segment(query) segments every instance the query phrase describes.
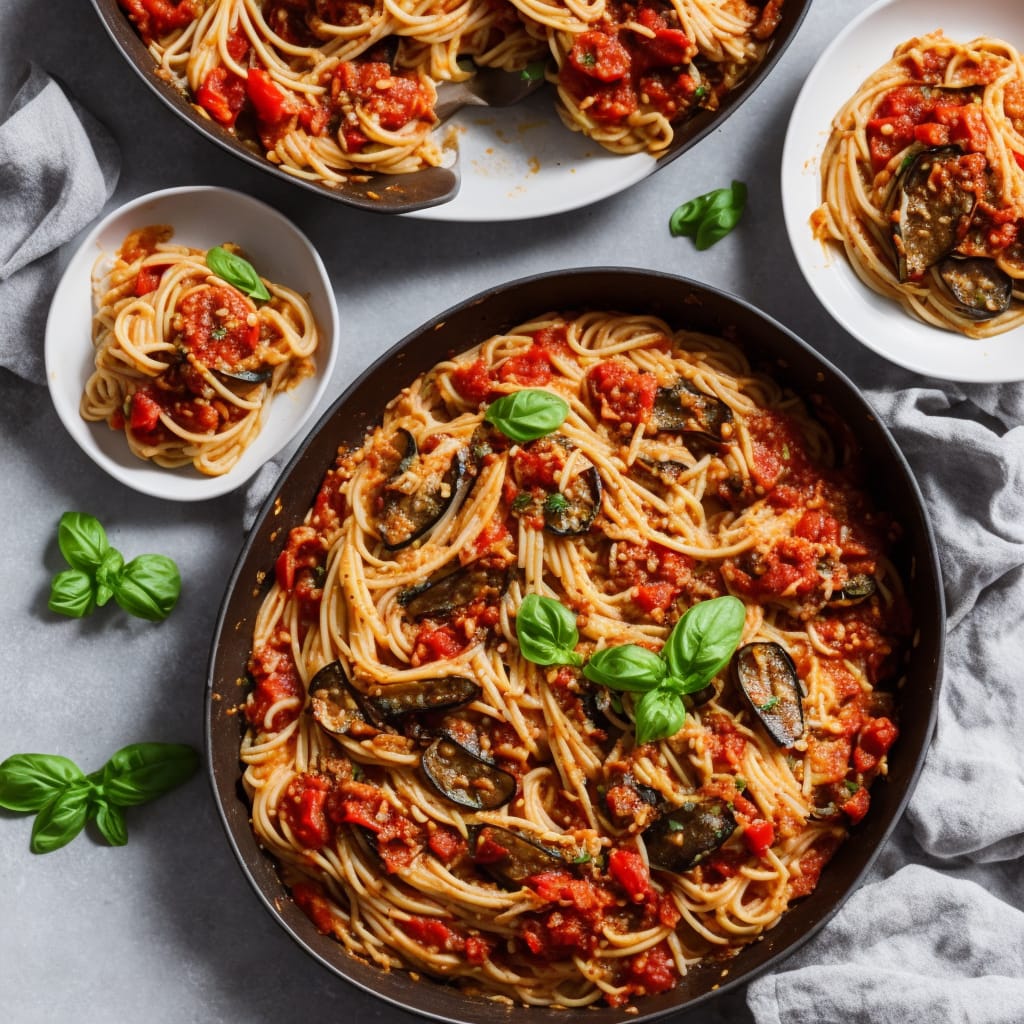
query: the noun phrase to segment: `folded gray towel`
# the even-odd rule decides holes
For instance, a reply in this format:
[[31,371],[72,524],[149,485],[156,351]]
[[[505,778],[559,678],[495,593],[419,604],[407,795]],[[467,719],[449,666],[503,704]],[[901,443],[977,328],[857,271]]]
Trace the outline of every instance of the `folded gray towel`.
[[120,150],[108,132],[43,70],[33,65],[0,126],[0,289],[0,321],[5,325],[0,337],[0,365],[35,383],[44,384],[43,339],[48,308],[60,274],[58,247],[72,239],[99,214],[115,189],[120,169]]
[[[773,974],[757,979],[748,989],[748,1004],[758,1024],[858,1022],[1016,1024],[1024,1018],[1024,769],[1019,734],[1024,715],[1024,629],[1024,385],[976,387],[943,383],[868,392],[868,397],[893,432],[919,480],[941,551],[948,611],[947,654],[935,736],[904,822],[867,885],[854,894],[835,920]],[[923,859],[929,863],[900,867],[908,861]],[[994,883],[1002,874],[1010,880],[1004,887]]]
[[1020,1024],[1024,1002],[1024,981],[1021,956],[1024,949],[1024,915],[970,880],[947,876],[922,865],[908,865],[883,882],[865,886],[855,893],[828,927],[822,937],[787,961],[784,970],[753,983],[747,1001],[759,1024],[883,1024],[938,1024],[948,1022],[976,1022],[980,1024]]

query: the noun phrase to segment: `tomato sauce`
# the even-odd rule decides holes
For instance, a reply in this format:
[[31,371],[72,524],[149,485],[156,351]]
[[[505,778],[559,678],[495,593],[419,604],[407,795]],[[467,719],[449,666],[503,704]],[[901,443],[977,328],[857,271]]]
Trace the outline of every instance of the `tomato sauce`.
[[202,10],[202,4],[197,0],[118,0],[119,5],[126,13],[147,45],[155,39],[175,30],[185,28],[198,17]]
[[605,19],[596,27],[578,34],[559,74],[560,84],[576,101],[587,116],[602,123],[615,124],[626,121],[643,106],[653,108],[671,121],[680,119],[691,111],[706,93],[689,72],[688,67],[697,50],[693,43],[677,26],[677,16],[670,6],[651,3],[620,3],[609,5]]
[[184,296],[180,305],[184,347],[203,365],[214,368],[231,369],[254,354],[260,339],[260,329],[254,304],[237,290],[227,285],[211,284],[194,289]]
[[[266,717],[272,706],[286,698],[303,698],[305,691],[297,668],[292,658],[290,642],[287,637],[278,636],[254,653],[249,662],[249,672],[254,682],[250,698],[243,709],[246,719],[257,729],[264,728]],[[301,711],[302,700],[296,707],[278,710],[269,724],[269,731],[279,731],[296,718]]]
[[611,359],[596,364],[587,373],[586,380],[591,396],[603,419],[629,424],[634,426],[646,423],[650,417],[658,387],[657,378],[652,374],[634,370],[625,360]]
[[957,144],[966,152],[983,153],[988,143],[988,133],[980,103],[975,101],[979,94],[974,90],[936,90],[926,86],[901,86],[888,94],[880,103],[866,126],[873,168],[876,173],[886,166],[893,157],[915,142],[931,147]]

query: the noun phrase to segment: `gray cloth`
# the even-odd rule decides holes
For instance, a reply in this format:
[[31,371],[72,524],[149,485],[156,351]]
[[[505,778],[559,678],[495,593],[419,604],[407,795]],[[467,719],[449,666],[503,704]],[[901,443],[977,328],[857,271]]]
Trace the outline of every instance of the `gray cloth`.
[[73,238],[99,214],[115,188],[120,169],[120,151],[108,132],[42,69],[32,65],[27,80],[14,98],[0,129],[0,324],[0,365],[33,383],[45,383],[43,343],[48,306],[60,277],[59,247]]
[[[946,664],[935,737],[904,821],[869,879],[825,929],[772,973],[751,983],[746,1001],[758,1024],[815,1024],[832,1021],[907,1024],[965,1021],[981,1024],[1017,1024],[1024,1019],[1024,762],[1020,737],[1024,713],[1024,632],[1020,622],[1024,601],[1024,386],[968,387],[935,384],[867,394],[911,463],[928,507],[942,559],[948,615]],[[980,872],[982,863],[998,870]]]

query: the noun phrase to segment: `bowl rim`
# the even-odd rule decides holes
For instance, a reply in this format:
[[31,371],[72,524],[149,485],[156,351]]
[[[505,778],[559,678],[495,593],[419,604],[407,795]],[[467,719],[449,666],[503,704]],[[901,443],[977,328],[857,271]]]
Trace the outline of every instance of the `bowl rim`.
[[[762,936],[769,951],[754,965],[689,999],[677,1002],[650,995],[640,1002],[636,1016],[619,1010],[587,1008],[587,1020],[596,1024],[643,1023],[674,1014],[689,1013],[778,965],[819,932],[861,884],[903,815],[918,780],[935,727],[942,680],[945,639],[945,600],[935,538],[924,500],[908,462],[889,431],[860,392],[842,372],[776,320],[743,299],[715,287],[671,274],[634,268],[601,266],[542,272],[482,291],[430,318],[380,355],[329,407],[285,467],[259,511],[231,573],[211,641],[207,684],[204,696],[204,735],[207,778],[230,849],[263,906],[299,947],[343,981],[399,1009],[450,1024],[478,1024],[512,1008],[464,994],[424,977],[416,992],[443,992],[442,1005],[454,994],[458,1005],[481,1010],[478,1016],[409,1001],[386,990],[381,978],[408,977],[403,970],[386,973],[369,966],[370,974],[360,977],[360,961],[347,955],[340,943],[304,927],[301,910],[291,916],[261,885],[255,871],[277,879],[273,859],[259,851],[251,832],[240,830],[224,799],[240,777],[235,746],[235,781],[220,786],[216,719],[224,707],[217,664],[222,637],[240,628],[231,599],[247,586],[247,563],[266,528],[282,542],[291,523],[281,520],[281,497],[298,467],[332,422],[372,376],[398,359],[420,340],[457,318],[500,298],[512,298],[538,285],[568,281],[578,283],[611,275],[625,281],[686,290],[687,295],[712,298],[775,333],[793,353],[802,352],[810,364],[832,377],[829,388],[838,388],[850,403],[859,407],[892,461],[891,468],[902,474],[898,486],[914,499],[914,506],[899,518],[912,518],[917,542],[913,556],[917,585],[931,602],[927,610],[928,655],[919,671],[926,677],[929,696],[926,719],[917,721],[920,738],[896,800],[886,810],[883,820],[874,821],[871,848],[843,843],[835,860],[852,847],[858,868],[800,935],[771,951],[773,929]],[[564,1024],[568,1011],[532,1006],[529,1011],[538,1024]],[[781,920],[791,919],[816,899],[815,894],[787,909]],[[266,862],[253,871],[253,851]],[[395,389],[407,384],[405,367]],[[483,338],[473,338],[463,346],[469,348]],[[745,947],[743,952],[759,947],[760,940]],[[323,463],[320,476],[330,467]]]
[[[245,485],[261,468],[300,436],[330,387],[339,352],[340,319],[334,290],[321,255],[307,234],[281,212],[255,196],[220,185],[187,185],[158,189],[134,197],[102,213],[84,233],[64,267],[50,303],[44,329],[44,373],[50,400],[66,431],[92,462],[121,484],[148,496],[183,502],[212,500]],[[136,471],[147,469],[146,462],[119,464],[89,440],[91,434],[81,426],[77,403],[73,407],[55,391],[54,378],[63,344],[58,341],[62,304],[82,286],[81,273],[89,275],[101,253],[98,239],[116,222],[147,206],[195,200],[206,202],[228,200],[234,207],[245,210],[249,218],[256,216],[267,225],[264,230],[288,234],[307,254],[315,276],[302,291],[309,298],[315,286],[326,311],[328,323],[316,323],[321,334],[313,394],[288,431],[272,447],[263,462],[247,467],[240,474],[236,466],[221,476],[199,477],[175,475],[188,471],[188,467],[142,476]],[[87,282],[91,315],[93,311],[91,281]],[[261,434],[270,424],[264,423]]]
[[[451,173],[447,168],[432,169],[401,175],[369,175],[366,181],[349,181],[343,189],[289,174],[266,159],[263,154],[247,147],[234,135],[215,122],[198,114],[190,103],[174,86],[154,75],[154,60],[115,0],[91,0],[100,22],[120,55],[164,106],[187,123],[203,137],[227,152],[279,180],[293,184],[306,191],[357,209],[384,215],[400,215],[432,212],[430,219],[446,219],[440,212],[455,195],[438,199],[423,197],[410,179],[417,174],[428,175],[434,170],[447,176]],[[703,111],[678,127],[678,140],[665,154],[653,162],[643,178],[666,166],[724,123],[743,102],[758,89],[792,43],[810,9],[812,0],[786,0],[782,8],[780,23],[760,64],[728,93],[715,112]],[[382,205],[381,193],[410,194],[401,208]],[[486,222],[493,219],[485,214],[481,217],[452,218]],[[613,194],[606,190],[587,202],[597,202]],[[554,214],[546,209],[543,213],[523,215],[523,219]],[[586,204],[576,203],[565,212]]]

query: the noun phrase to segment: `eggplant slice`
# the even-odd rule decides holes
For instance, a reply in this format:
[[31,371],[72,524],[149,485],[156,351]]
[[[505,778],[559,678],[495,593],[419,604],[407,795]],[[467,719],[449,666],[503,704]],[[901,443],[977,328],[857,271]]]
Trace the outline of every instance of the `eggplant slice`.
[[439,735],[422,755],[421,766],[426,778],[441,795],[457,805],[474,810],[491,810],[503,806],[515,796],[517,785],[516,778],[446,734]]
[[970,318],[979,321],[994,318],[1006,312],[1012,302],[1013,280],[994,260],[982,257],[967,258],[952,256],[941,261],[937,267],[939,278],[956,303],[958,311]]
[[737,827],[735,818],[725,801],[715,799],[689,801],[670,813],[662,816],[642,833],[651,866],[676,873],[682,873],[693,868],[724,844]]
[[649,490],[657,492],[663,489],[667,489],[677,484],[682,474],[688,470],[688,464],[672,459],[652,459],[640,455],[629,468],[629,475]]
[[977,203],[977,195],[961,187],[958,170],[963,153],[957,146],[927,148],[915,155],[897,177],[887,208],[892,224],[892,239],[896,260],[898,277],[901,282],[919,278],[928,268],[940,262],[952,252],[965,233]]
[[480,697],[481,689],[473,680],[458,675],[420,680],[383,684],[375,687],[373,693],[363,698],[383,719],[393,719],[412,714],[421,714],[458,708],[470,703]]
[[733,412],[727,405],[716,397],[701,392],[686,380],[680,379],[674,385],[657,389],[652,413],[652,422],[658,431],[681,434],[686,440],[699,441],[716,446],[728,441],[732,433]]
[[552,493],[544,502],[544,526],[552,533],[559,536],[579,536],[588,532],[601,506],[602,492],[601,478],[595,466],[591,465],[570,480],[563,490]]
[[362,694],[352,686],[340,662],[335,661],[328,664],[318,671],[310,682],[309,689],[313,717],[324,730],[335,735],[350,735],[355,739],[365,739],[384,731],[387,725]]
[[399,595],[398,600],[412,618],[417,619],[429,616],[442,618],[480,598],[490,602],[501,599],[510,584],[510,574],[506,569],[481,568],[470,565],[432,578],[423,583],[407,589]]
[[737,650],[732,661],[733,675],[755,714],[775,742],[782,747],[789,747],[799,739],[804,730],[801,687],[794,663],[784,648],[773,642],[753,642]]
[[318,671],[310,682],[311,708],[314,719],[329,733],[363,739],[388,729],[390,723],[408,716],[462,707],[480,696],[480,688],[475,682],[465,677],[455,676],[378,685],[372,694],[361,693],[349,680],[340,662],[334,661]]
[[509,889],[521,889],[527,879],[534,875],[547,871],[566,870],[570,865],[560,852],[545,846],[516,832],[495,825],[485,825],[478,830],[473,840],[473,854],[475,862],[503,887]]
[[212,368],[216,375],[227,380],[245,384],[257,384],[269,381],[273,375],[273,369],[269,367],[253,370],[226,370],[218,368]]
[[848,607],[862,602],[872,596],[877,590],[876,580],[868,574],[859,573],[850,577],[841,589],[833,594],[829,603],[829,607]]
[[431,473],[416,491],[408,493],[394,489],[393,484],[423,458],[418,451],[415,440],[406,429],[398,429],[393,445],[398,455],[397,463],[384,486],[382,511],[378,521],[378,528],[384,548],[391,551],[398,550],[421,538],[438,522],[461,492],[467,476],[468,457],[465,448],[457,451],[445,471]]
[[[547,531],[559,536],[579,536],[588,532],[600,508],[602,499],[602,481],[596,468],[588,459],[579,464],[579,470],[558,489],[545,493],[545,488],[530,480],[525,481],[517,480],[523,487],[512,507],[514,512],[521,515],[542,516]],[[562,470],[576,447],[564,437],[546,436],[522,445],[523,453],[556,459],[557,470],[552,470],[555,477]]]

